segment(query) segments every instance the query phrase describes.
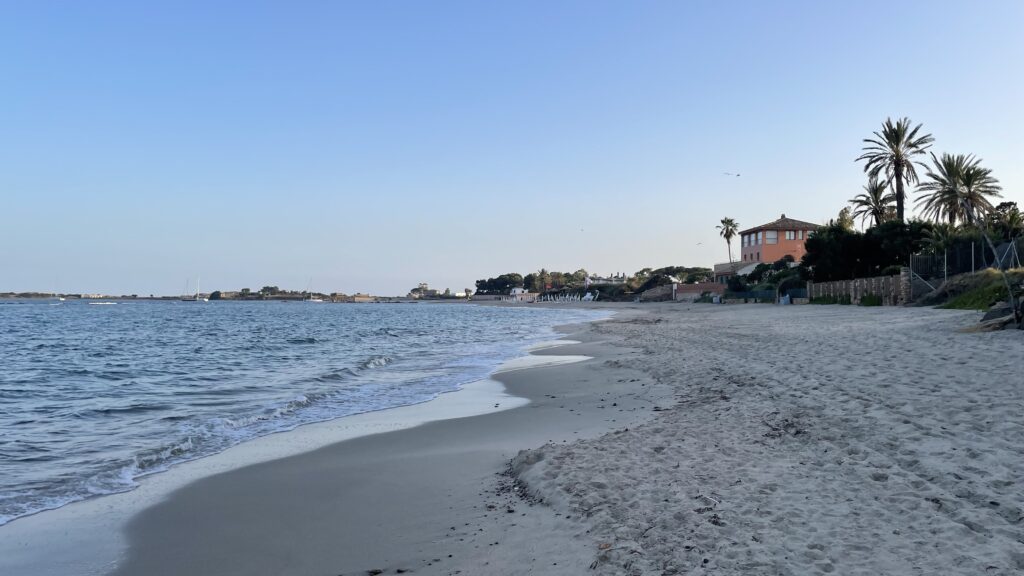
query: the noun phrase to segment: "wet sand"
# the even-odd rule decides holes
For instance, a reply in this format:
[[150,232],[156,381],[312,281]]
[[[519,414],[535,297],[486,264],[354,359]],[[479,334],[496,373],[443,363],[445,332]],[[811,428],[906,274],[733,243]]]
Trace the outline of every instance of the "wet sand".
[[654,386],[641,371],[608,367],[638,352],[622,347],[613,335],[597,338],[588,331],[570,336],[583,343],[535,352],[539,355],[584,354],[594,359],[574,364],[504,372],[495,376],[512,394],[530,399],[527,406],[485,415],[433,422],[415,428],[357,438],[307,453],[259,464],[198,480],[138,515],[128,524],[129,555],[114,574],[178,575],[183,574],[252,575],[307,574],[365,574],[369,571],[478,574],[520,572],[560,574],[582,572],[593,559],[589,541],[579,537],[586,527],[543,506],[531,506],[517,497],[509,477],[500,474],[520,449],[596,437],[617,427],[626,428],[650,417],[652,407],[668,390]]

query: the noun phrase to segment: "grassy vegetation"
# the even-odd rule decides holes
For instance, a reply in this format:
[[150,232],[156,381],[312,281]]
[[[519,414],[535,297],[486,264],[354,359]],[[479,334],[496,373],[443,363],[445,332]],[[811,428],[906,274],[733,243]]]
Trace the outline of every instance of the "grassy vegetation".
[[988,284],[970,290],[957,296],[939,307],[946,309],[973,310],[988,310],[990,307],[998,302],[1006,302],[1008,295],[1005,287],[1001,282]]
[[850,305],[851,301],[849,295],[842,295],[838,297],[832,296],[823,296],[814,298],[809,301],[811,304],[832,305],[830,304]]
[[873,294],[866,294],[860,299],[859,306],[883,306],[883,301],[881,296]]
[[[996,303],[1007,300],[1006,288],[999,272],[991,268],[974,273],[964,274],[952,277],[936,290],[920,298],[916,303],[917,305],[932,306],[949,309],[980,310],[986,310]],[[1011,286],[1018,287],[1024,280],[1024,269],[1015,269],[1008,272]]]

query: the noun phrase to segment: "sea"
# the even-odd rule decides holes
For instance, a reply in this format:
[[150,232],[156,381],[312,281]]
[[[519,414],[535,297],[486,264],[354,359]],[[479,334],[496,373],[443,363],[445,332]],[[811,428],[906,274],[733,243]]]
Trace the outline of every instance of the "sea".
[[293,429],[299,425],[423,402],[487,377],[505,360],[524,355],[529,347],[556,337],[554,326],[600,319],[609,314],[600,310],[478,306],[463,304],[341,304],[289,302],[237,302],[121,301],[103,304],[89,301],[0,300],[0,526],[20,517],[95,496],[131,490],[140,478],[223,450],[256,437]]

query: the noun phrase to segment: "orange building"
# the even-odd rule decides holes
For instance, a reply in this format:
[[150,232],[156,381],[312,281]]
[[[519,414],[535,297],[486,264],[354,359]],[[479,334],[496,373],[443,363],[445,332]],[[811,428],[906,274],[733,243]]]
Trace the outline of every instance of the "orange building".
[[750,263],[762,262],[769,263],[776,261],[790,254],[798,263],[806,251],[804,244],[810,233],[817,229],[818,225],[789,218],[783,213],[780,219],[766,224],[745,230],[740,232],[741,244],[741,262]]

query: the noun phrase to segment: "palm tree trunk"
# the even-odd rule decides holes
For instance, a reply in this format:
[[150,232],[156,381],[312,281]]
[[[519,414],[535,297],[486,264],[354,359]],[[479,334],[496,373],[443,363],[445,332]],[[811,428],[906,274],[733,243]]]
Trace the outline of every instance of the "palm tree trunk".
[[894,174],[896,189],[896,199],[897,221],[904,222],[904,192],[903,171],[903,167],[902,163],[896,162],[894,168]]
[[727,247],[729,254],[729,261],[730,265],[733,262],[731,250],[731,241],[728,237],[727,240]]

